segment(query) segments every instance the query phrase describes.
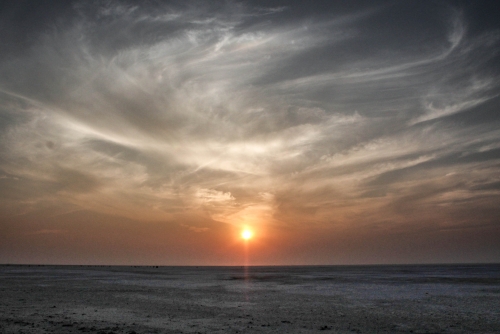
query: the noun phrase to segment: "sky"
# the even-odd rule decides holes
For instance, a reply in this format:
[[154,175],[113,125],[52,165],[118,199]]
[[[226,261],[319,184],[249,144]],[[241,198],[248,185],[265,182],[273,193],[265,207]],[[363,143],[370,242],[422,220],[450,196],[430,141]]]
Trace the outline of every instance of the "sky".
[[[0,257],[0,263],[53,264],[180,265],[285,265],[500,262],[500,4],[496,1],[144,1],[1,1],[0,6]],[[244,242],[239,235],[244,227],[253,230],[253,239]]]

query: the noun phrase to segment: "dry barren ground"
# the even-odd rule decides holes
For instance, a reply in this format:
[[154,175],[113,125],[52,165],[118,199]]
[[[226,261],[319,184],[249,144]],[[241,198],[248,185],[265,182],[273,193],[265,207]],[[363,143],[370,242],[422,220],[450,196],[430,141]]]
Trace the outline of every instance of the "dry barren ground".
[[270,333],[316,333],[322,331],[334,333],[500,333],[500,282],[494,265],[492,275],[481,276],[439,275],[434,268],[427,272],[388,272],[377,269],[339,269],[311,267],[289,268],[251,268],[247,271],[242,268],[106,267],[48,266],[11,266],[0,266],[0,333]]

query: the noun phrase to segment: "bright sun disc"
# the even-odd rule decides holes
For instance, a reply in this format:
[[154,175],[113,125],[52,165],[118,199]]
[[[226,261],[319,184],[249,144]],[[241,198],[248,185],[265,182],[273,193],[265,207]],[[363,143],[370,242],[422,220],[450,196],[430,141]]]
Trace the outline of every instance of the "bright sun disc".
[[241,234],[242,238],[246,240],[249,240],[253,235],[252,231],[248,230],[244,230]]

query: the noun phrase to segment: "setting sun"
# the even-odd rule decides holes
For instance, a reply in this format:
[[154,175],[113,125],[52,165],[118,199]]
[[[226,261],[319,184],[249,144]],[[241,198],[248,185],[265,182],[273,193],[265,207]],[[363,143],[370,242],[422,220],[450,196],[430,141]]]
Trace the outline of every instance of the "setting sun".
[[253,234],[253,232],[247,229],[243,231],[242,231],[241,235],[243,239],[248,240],[252,238]]

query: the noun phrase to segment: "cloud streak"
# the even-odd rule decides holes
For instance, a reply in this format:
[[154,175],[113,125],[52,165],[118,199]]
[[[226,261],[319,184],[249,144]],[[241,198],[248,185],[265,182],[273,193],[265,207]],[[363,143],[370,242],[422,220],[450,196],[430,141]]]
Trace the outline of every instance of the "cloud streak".
[[[0,62],[0,178],[1,214],[12,222],[13,218],[53,207],[62,210],[81,210],[149,223],[160,222],[204,235],[219,228],[253,225],[263,229],[326,231],[331,234],[358,229],[410,233],[429,233],[442,225],[465,228],[490,227],[498,234],[498,161],[499,119],[497,115],[499,84],[499,29],[469,29],[479,18],[469,15],[472,9],[449,4],[381,3],[376,7],[356,3],[348,8],[334,1],[326,11],[311,7],[301,13],[300,5],[262,7],[250,2],[230,2],[212,5],[195,2],[133,5],[126,1],[88,2],[72,2],[57,21],[41,31],[30,31],[29,43],[14,57],[3,55]],[[36,231],[58,231],[50,226]]]

